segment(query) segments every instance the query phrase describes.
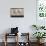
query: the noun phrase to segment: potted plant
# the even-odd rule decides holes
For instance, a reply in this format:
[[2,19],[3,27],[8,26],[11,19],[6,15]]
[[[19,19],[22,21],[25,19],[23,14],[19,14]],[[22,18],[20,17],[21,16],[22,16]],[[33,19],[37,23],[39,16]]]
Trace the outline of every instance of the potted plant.
[[36,32],[33,34],[37,39],[38,43],[42,43],[39,41],[43,38],[46,38],[43,36],[46,36],[45,34],[46,34],[45,32]]
[[37,30],[41,29],[45,29],[45,26],[41,26],[33,25],[31,26]]
[[40,29],[45,29],[45,26],[41,26]]
[[37,25],[33,25],[31,26],[37,30],[39,30],[39,29]]

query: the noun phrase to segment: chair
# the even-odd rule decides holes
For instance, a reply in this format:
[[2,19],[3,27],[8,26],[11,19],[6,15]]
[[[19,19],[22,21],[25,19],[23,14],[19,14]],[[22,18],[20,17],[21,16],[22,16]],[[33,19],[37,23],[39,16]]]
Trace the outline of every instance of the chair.
[[[5,35],[5,46],[7,46],[8,45],[7,38],[11,38],[9,37],[11,36],[17,36],[16,40],[15,38],[16,42],[16,46],[18,46],[18,34],[12,34],[14,35],[7,33]],[[10,36],[8,37],[6,36]]]
[[8,45],[7,38],[10,38],[12,36],[17,36],[15,40],[17,40],[16,45],[17,46],[18,46],[18,27],[14,28],[11,28],[11,33],[5,33],[5,46],[7,46]]
[[21,33],[22,40],[26,38],[28,40],[21,42],[19,42],[19,46],[30,46],[29,37],[29,33]]

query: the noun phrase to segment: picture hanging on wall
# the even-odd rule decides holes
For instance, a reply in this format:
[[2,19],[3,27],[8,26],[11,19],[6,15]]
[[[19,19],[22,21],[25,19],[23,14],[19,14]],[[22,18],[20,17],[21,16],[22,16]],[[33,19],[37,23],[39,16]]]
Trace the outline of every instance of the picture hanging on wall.
[[24,8],[10,8],[10,16],[13,17],[24,17]]

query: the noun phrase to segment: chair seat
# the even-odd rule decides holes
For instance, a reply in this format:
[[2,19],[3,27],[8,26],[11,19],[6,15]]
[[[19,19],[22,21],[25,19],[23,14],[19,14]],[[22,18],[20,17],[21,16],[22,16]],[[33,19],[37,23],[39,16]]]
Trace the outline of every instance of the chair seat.
[[8,33],[7,32],[6,36],[17,36],[17,33],[14,34]]

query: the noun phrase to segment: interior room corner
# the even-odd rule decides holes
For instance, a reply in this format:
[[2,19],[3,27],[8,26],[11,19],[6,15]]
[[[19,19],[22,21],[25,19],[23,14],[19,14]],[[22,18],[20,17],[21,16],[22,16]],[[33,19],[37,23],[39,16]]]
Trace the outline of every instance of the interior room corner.
[[46,0],[0,0],[0,46],[46,46]]

